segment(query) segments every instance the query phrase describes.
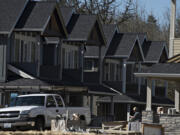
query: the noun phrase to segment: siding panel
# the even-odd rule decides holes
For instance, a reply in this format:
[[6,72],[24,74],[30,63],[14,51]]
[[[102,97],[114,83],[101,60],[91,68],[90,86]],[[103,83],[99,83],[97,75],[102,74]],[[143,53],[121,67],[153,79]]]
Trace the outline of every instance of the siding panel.
[[7,42],[7,38],[5,36],[1,36],[0,34],[0,82],[4,82],[6,79],[6,54]]

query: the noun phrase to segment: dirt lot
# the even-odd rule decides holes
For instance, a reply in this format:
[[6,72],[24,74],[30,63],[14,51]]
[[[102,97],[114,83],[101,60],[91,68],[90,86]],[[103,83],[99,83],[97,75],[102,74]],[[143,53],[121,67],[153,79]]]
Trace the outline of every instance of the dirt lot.
[[73,132],[71,133],[63,133],[55,132],[47,131],[43,132],[31,131],[13,131],[15,132],[11,131],[13,132],[5,131],[0,131],[0,135],[95,135],[97,134],[89,133],[77,133]]

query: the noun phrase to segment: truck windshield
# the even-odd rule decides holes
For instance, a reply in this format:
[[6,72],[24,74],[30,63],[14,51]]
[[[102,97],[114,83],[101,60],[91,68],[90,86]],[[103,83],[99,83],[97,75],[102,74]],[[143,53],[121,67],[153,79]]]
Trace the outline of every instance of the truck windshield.
[[23,97],[18,97],[16,98],[14,106],[44,106],[44,102],[45,98],[44,96],[27,96]]

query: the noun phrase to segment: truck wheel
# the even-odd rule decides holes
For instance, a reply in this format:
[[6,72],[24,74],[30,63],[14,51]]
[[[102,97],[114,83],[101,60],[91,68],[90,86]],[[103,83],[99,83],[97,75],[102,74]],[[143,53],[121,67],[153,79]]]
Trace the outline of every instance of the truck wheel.
[[36,118],[35,123],[35,129],[39,131],[43,131],[44,129],[44,119],[40,117],[38,118]]

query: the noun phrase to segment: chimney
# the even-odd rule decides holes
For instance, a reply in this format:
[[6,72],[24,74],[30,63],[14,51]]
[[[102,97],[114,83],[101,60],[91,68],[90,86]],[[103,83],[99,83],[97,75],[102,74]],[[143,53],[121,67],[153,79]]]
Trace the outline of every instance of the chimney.
[[170,28],[169,43],[169,58],[173,56],[174,54],[174,50],[173,52],[174,48],[174,43],[175,33],[175,29],[176,15],[176,0],[171,0],[171,7],[170,22]]

